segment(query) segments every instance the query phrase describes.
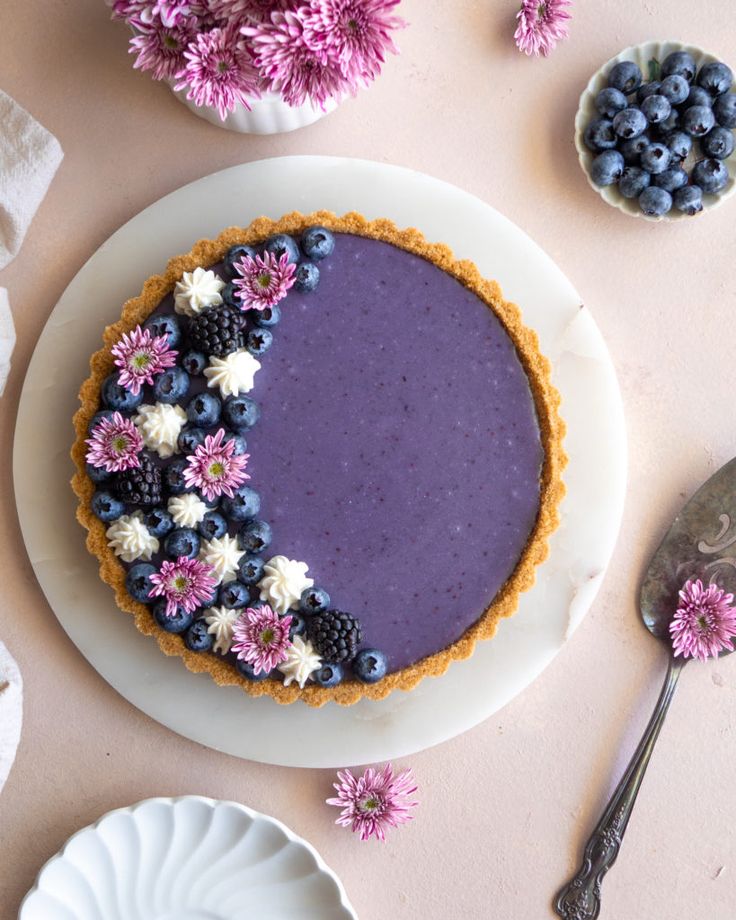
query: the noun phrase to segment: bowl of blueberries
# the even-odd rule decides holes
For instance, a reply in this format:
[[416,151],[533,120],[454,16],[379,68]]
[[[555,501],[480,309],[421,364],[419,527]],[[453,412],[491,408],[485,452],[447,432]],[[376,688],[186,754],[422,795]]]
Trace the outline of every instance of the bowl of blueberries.
[[581,96],[575,123],[575,140],[579,160],[590,185],[610,204],[631,215],[657,221],[683,219],[715,207],[736,191],[733,130],[736,126],[736,90],[732,68],[700,48],[669,40],[631,46],[606,63],[591,79]]

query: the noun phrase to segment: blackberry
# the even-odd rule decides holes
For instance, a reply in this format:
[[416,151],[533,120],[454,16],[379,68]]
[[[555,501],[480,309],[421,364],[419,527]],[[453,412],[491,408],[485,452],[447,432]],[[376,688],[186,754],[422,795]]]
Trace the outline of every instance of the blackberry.
[[324,662],[338,663],[352,660],[355,656],[362,638],[362,631],[359,621],[351,614],[333,609],[314,614],[307,618],[307,635]]
[[208,356],[224,356],[244,347],[244,338],[243,329],[245,321],[244,315],[239,308],[227,305],[218,308],[208,310],[190,320],[189,329],[189,337],[192,348],[203,353]]
[[140,467],[122,471],[117,475],[116,488],[119,498],[125,503],[142,507],[153,507],[161,503],[162,496],[161,471],[156,467],[150,454],[143,452],[140,456]]

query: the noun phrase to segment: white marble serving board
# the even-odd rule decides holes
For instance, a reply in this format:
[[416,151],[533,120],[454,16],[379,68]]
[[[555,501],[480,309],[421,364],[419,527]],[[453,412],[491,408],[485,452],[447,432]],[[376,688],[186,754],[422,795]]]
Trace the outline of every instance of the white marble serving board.
[[[593,601],[614,546],[622,511],[626,474],[626,443],[621,400],[614,370],[599,331],[576,291],[548,256],[516,226],[485,203],[451,185],[410,170],[362,160],[325,157],[287,157],[245,164],[205,177],[168,195],[133,218],[100,247],[70,284],[51,315],[31,361],[20,402],[14,450],[14,477],[19,516],[31,563],[52,608],[77,647],[106,680],[137,707],[176,732],[220,751],[263,762],[306,767],[346,766],[404,756],[456,736],[490,716],[534,680],[562,647]],[[276,217],[295,208],[305,212],[321,209],[390,217],[401,226],[418,226],[429,240],[450,243],[458,256],[473,260],[484,275],[499,280],[506,296],[521,305],[526,322],[538,331],[543,352],[552,360],[568,430],[565,445],[570,461],[564,476],[568,490],[548,561],[538,570],[536,586],[522,597],[518,614],[502,624],[494,640],[479,645],[470,660],[454,664],[442,678],[426,680],[410,694],[397,692],[380,702],[364,701],[348,709],[331,704],[317,711],[299,703],[283,708],[267,698],[252,699],[237,688],[218,688],[207,675],[191,675],[179,659],[162,656],[156,643],[136,632],[131,618],[117,610],[110,589],[97,578],[97,561],[86,552],[83,532],[74,519],[76,501],[68,485],[73,466],[68,457],[79,385],[87,374],[89,355],[99,347],[102,327],[118,318],[123,301],[139,292],[145,278],[163,268],[171,255],[188,251],[197,238],[216,236],[226,225],[245,225],[261,213]],[[39,432],[51,449],[37,450]]]

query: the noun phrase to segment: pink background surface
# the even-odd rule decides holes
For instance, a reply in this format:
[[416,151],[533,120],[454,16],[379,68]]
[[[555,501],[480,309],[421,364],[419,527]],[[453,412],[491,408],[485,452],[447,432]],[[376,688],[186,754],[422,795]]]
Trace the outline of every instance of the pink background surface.
[[[600,0],[576,5],[571,38],[544,62],[519,56],[511,40],[515,2],[403,0],[402,11],[412,25],[401,37],[402,57],[390,61],[380,82],[327,119],[293,135],[257,138],[226,133],[192,116],[166,89],[131,70],[124,27],[109,24],[102,0],[4,0],[0,36],[0,85],[57,135],[67,155],[17,259],[0,277],[11,294],[19,340],[10,381],[0,405],[0,540],[4,554],[0,634],[20,663],[26,683],[25,725],[17,762],[0,800],[0,917],[11,919],[42,863],[76,830],[108,810],[153,795],[196,793],[238,800],[280,818],[312,842],[341,877],[361,918],[513,917],[522,920],[551,916],[550,899],[577,864],[582,845],[649,715],[665,668],[665,651],[642,630],[633,604],[640,571],[672,515],[701,481],[734,454],[733,318],[736,301],[734,202],[693,223],[659,226],[633,220],[606,206],[588,187],[575,159],[572,126],[578,94],[601,63],[630,43],[676,37],[736,62],[736,33],[732,3]],[[405,165],[454,182],[506,213],[546,249],[576,285],[604,333],[620,376],[629,430],[630,483],[622,532],[604,587],[578,632],[539,680],[505,709],[466,735],[410,759],[423,792],[415,822],[382,845],[364,844],[331,824],[333,813],[320,803],[330,791],[331,772],[280,769],[236,760],[179,738],[132,708],[93,671],[62,632],[38,588],[21,542],[13,502],[10,456],[17,400],[34,343],[61,292],[86,259],[124,220],[184,183],[234,163],[292,153],[352,155]],[[604,918],[731,919],[736,861],[734,765],[736,754],[736,659],[687,669],[645,782],[618,863],[604,884]]]

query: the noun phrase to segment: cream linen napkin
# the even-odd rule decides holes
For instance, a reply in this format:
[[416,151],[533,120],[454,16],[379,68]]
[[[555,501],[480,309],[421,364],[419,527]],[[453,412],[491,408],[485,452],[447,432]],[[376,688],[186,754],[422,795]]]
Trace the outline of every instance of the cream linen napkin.
[[0,641],[0,792],[3,787],[13,764],[21,732],[22,716],[22,679],[17,665],[4,645]]
[[[57,139],[44,128],[24,109],[0,89],[0,269],[4,268],[16,255],[31,222],[63,157],[63,153]],[[0,396],[4,388],[10,366],[10,359],[15,342],[15,334],[6,290],[0,288]]]

